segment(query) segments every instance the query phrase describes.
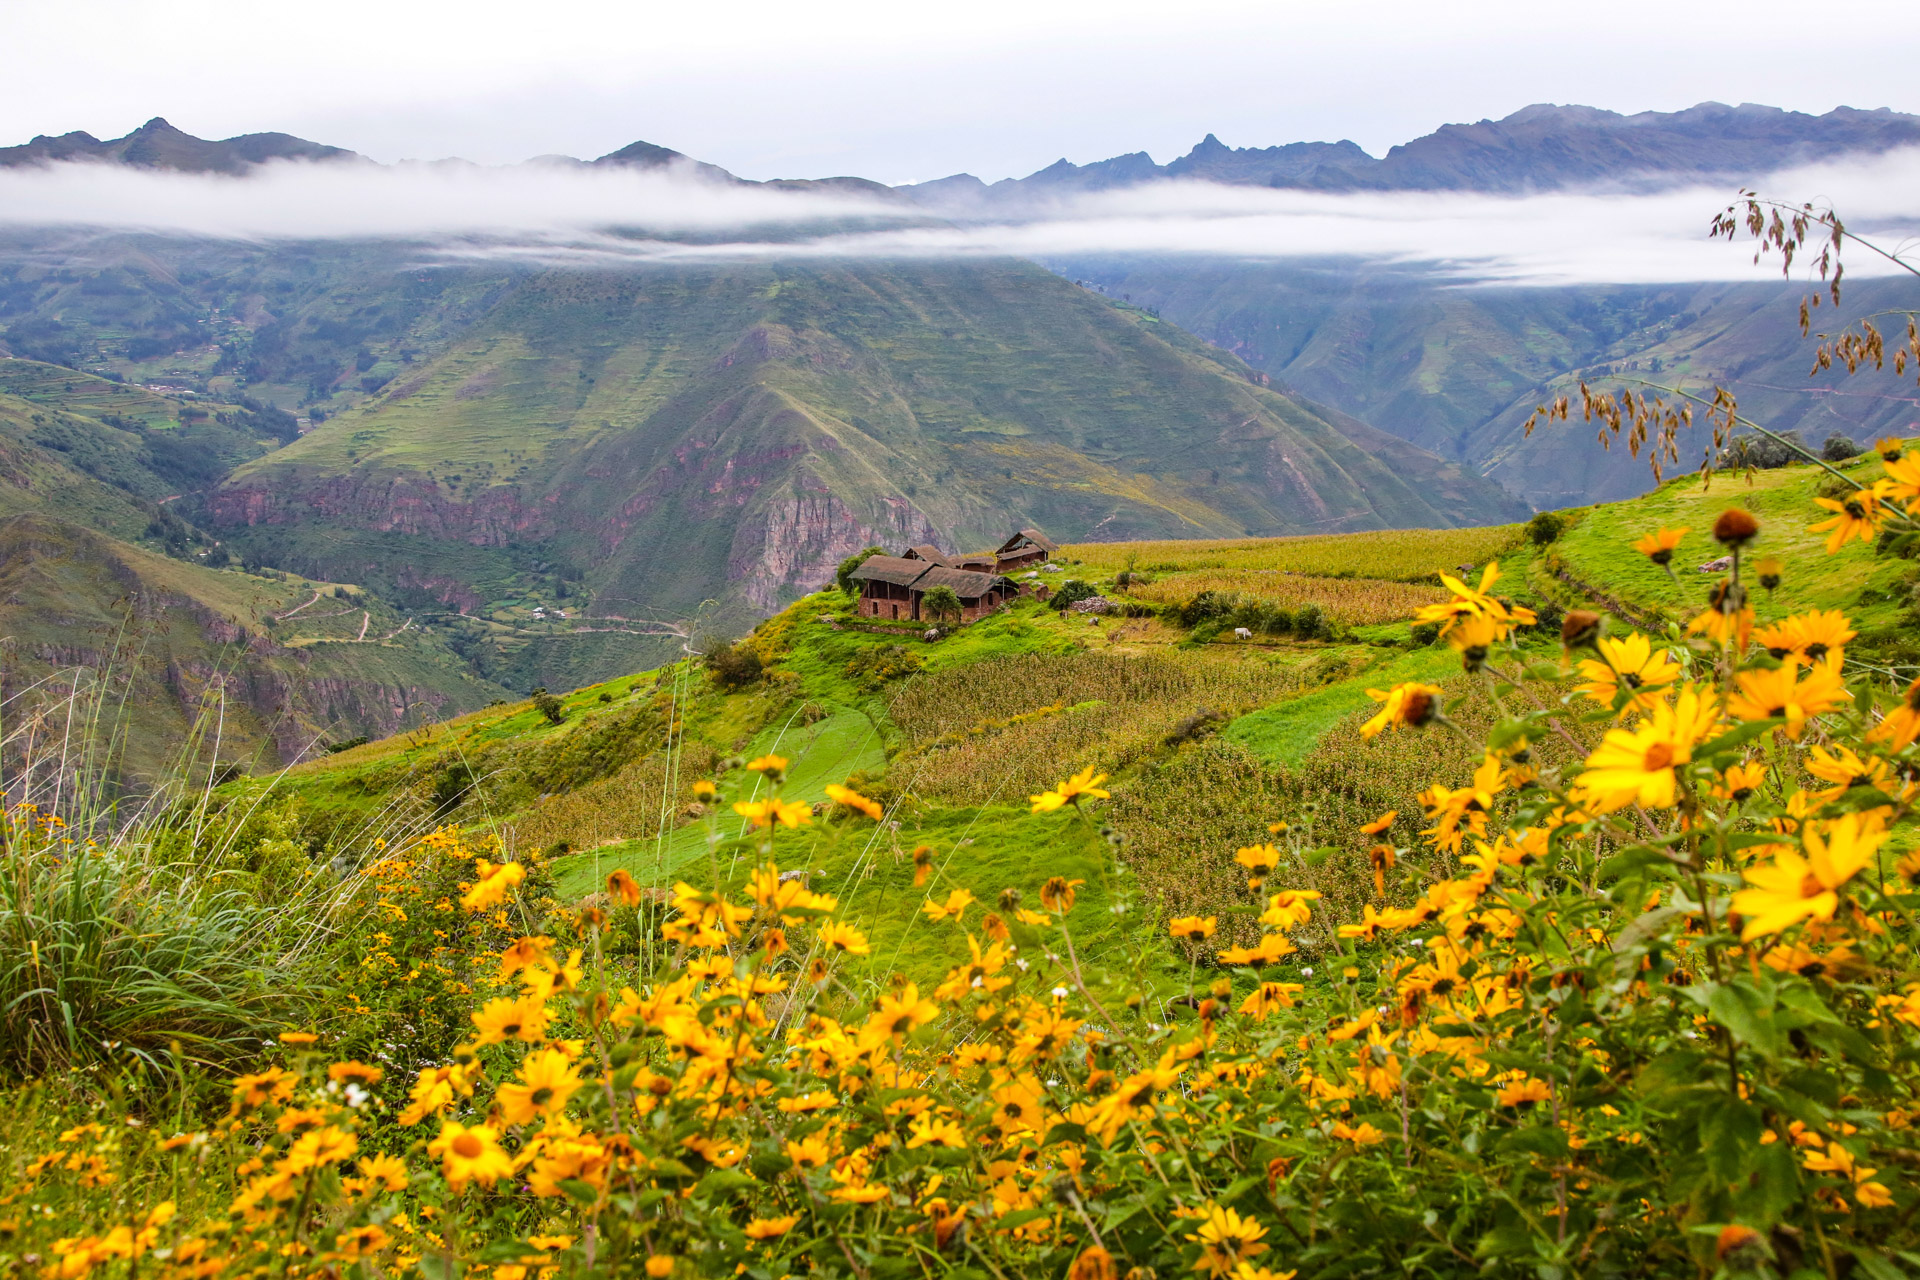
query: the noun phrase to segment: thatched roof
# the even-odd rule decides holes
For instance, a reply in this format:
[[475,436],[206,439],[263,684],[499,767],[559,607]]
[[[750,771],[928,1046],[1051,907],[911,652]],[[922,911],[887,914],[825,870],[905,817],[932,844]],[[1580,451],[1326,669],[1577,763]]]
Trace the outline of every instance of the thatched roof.
[[900,586],[911,586],[924,574],[934,567],[928,561],[881,555],[876,555],[868,558],[851,573],[851,578],[860,581],[878,581]]
[[952,566],[955,560],[930,543],[909,548],[902,557],[906,559],[916,559],[942,565]]
[[912,586],[913,590],[924,592],[936,586],[948,586],[963,600],[977,599],[988,594],[996,584],[1005,583],[1010,590],[1015,585],[1003,576],[995,573],[970,571],[942,566],[932,566]]
[[1020,549],[1023,544],[1030,544],[1039,548],[1050,556],[1058,550],[1058,545],[1040,531],[1030,528],[1024,528],[1019,530],[997,549],[1001,555]]

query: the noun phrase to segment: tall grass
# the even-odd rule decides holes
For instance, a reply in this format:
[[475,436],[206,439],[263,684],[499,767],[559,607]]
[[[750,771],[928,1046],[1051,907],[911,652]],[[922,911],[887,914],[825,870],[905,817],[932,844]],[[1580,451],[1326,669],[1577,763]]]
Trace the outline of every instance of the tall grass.
[[1243,571],[1271,569],[1334,577],[1351,576],[1415,582],[1432,580],[1438,571],[1455,572],[1461,564],[1480,565],[1524,543],[1524,527],[1519,524],[1462,529],[1381,531],[1349,534],[1257,539],[1151,541],[1075,544],[1063,548],[1060,555],[1102,575],[1128,570],[1153,574],[1203,569]]
[[122,1060],[160,1069],[175,1057],[213,1063],[249,1053],[315,998],[311,963],[333,935],[331,920],[353,891],[352,877],[302,862],[291,881],[265,894],[237,842],[266,794],[264,788],[232,806],[215,800],[223,707],[217,693],[204,701],[169,780],[133,793],[116,770],[124,722],[111,677],[77,675],[63,686],[49,682],[16,693],[0,706],[13,729],[0,739],[0,759],[7,763],[0,834],[0,1074],[31,1076],[82,1063]]
[[1183,603],[1204,592],[1237,595],[1295,610],[1315,604],[1340,622],[1351,626],[1403,621],[1422,606],[1448,598],[1440,587],[1374,578],[1331,578],[1298,574],[1275,570],[1201,570],[1173,574],[1127,587],[1128,595],[1156,604]]

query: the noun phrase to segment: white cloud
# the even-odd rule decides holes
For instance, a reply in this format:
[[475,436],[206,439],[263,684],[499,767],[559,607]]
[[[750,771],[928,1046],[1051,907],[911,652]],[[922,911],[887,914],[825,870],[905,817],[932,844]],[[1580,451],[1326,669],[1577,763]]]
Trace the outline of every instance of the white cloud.
[[[246,178],[196,177],[87,164],[0,171],[0,222],[24,226],[84,226],[242,239],[375,238],[411,240],[444,261],[484,258],[573,265],[851,258],[1186,254],[1264,259],[1339,256],[1422,266],[1461,278],[1527,283],[1628,283],[1755,278],[1751,247],[1709,240],[1707,223],[1733,194],[1724,188],[1698,187],[1654,193],[1585,191],[1517,197],[1440,193],[1327,194],[1170,182],[1065,199],[1017,214],[940,218],[895,198],[816,190],[801,192],[709,182],[687,174],[541,165],[491,169],[459,165],[382,167],[283,163]],[[1920,149],[1774,175],[1764,186],[1769,194],[1831,200],[1854,228],[1892,247],[1920,226]],[[1849,271],[1887,269],[1865,252],[1848,254]]]

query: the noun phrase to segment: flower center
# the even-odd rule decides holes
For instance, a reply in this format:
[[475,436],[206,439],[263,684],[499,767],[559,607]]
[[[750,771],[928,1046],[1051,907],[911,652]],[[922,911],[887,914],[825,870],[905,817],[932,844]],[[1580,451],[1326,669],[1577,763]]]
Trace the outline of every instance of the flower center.
[[481,1141],[473,1135],[463,1133],[454,1139],[451,1145],[454,1152],[462,1158],[470,1160],[478,1158],[484,1152],[484,1147]]
[[1661,770],[1671,767],[1673,760],[1673,752],[1670,744],[1657,742],[1647,748],[1643,762],[1643,768],[1650,772]]

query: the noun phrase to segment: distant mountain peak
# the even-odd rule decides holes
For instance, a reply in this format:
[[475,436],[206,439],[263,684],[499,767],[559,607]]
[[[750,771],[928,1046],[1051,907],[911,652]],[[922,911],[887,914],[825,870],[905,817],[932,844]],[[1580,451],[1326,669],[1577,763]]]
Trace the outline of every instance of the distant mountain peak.
[[218,173],[237,175],[274,160],[364,160],[350,151],[275,132],[244,134],[221,140],[202,139],[181,130],[157,115],[122,137],[103,141],[81,130],[54,137],[40,134],[24,145],[0,148],[0,168],[39,165],[70,161],[87,161],[191,173]]

